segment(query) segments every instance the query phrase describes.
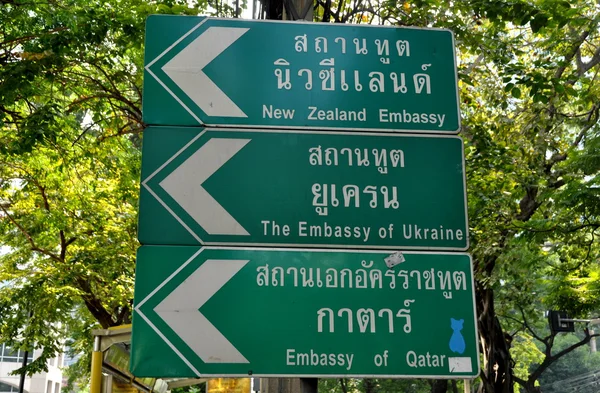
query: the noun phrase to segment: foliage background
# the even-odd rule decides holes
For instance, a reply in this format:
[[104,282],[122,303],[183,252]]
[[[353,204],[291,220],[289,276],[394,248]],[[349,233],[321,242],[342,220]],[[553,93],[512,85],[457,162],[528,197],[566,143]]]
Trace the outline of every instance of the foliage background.
[[[597,1],[519,0],[470,0],[451,2],[435,0],[317,0],[314,20],[338,23],[372,23],[450,28],[455,32],[459,65],[459,84],[467,169],[471,248],[476,268],[479,324],[483,372],[476,388],[485,392],[537,391],[543,386],[596,367],[596,355],[584,352],[591,333],[578,324],[577,335],[558,337],[549,332],[542,312],[551,308],[568,311],[572,317],[585,318],[599,316],[598,216],[600,211],[600,139],[599,135],[600,7]],[[141,91],[145,16],[156,13],[233,16],[234,5],[216,1],[68,0],[0,0],[0,245],[4,246],[0,261],[0,339],[15,347],[43,346],[43,356],[27,367],[30,374],[43,369],[66,339],[72,351],[85,354],[71,371],[72,377],[84,378],[89,367],[90,330],[130,322],[136,242],[135,237],[142,130]],[[323,380],[320,388],[334,392],[441,391],[461,389],[445,382],[364,380],[346,382]],[[262,2],[261,16],[281,17],[281,1]]]

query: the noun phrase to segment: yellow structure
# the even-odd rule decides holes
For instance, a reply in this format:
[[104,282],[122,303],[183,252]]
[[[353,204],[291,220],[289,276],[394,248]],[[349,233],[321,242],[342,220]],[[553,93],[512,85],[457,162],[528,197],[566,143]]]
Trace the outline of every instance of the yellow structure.
[[[94,330],[94,346],[92,354],[90,393],[166,393],[173,388],[199,384],[207,379],[192,378],[188,379],[172,379],[142,378],[136,377],[129,372],[129,349],[131,338],[131,325],[123,325],[106,329]],[[249,389],[243,393],[250,393]]]
[[215,378],[207,381],[207,393],[251,393],[251,378]]

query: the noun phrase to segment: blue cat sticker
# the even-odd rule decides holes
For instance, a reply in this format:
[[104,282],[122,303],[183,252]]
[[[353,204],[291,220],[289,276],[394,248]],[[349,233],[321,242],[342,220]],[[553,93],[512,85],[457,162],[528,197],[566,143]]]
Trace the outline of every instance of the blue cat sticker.
[[466,345],[463,337],[461,333],[463,326],[464,320],[460,319],[458,320],[451,318],[451,326],[453,333],[450,339],[449,346],[451,351],[459,354],[463,354],[465,350]]

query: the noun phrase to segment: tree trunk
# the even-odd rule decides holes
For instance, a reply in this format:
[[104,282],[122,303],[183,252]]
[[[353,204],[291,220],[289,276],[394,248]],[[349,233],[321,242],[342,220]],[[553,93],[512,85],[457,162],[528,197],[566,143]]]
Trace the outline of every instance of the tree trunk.
[[451,380],[451,383],[452,393],[459,393],[458,390],[458,388],[456,380]]
[[445,393],[447,392],[448,382],[447,380],[438,379],[433,382],[431,393]]
[[376,392],[376,388],[377,386],[374,379],[369,378],[365,378],[362,382],[363,390],[364,393],[374,393]]
[[279,0],[263,0],[263,8],[265,12],[265,19],[272,20],[281,20],[283,13],[283,1]]
[[495,313],[493,290],[484,286],[480,283],[476,283],[478,322],[478,326],[483,357],[482,384],[479,386],[478,393],[514,393],[513,387],[512,374],[512,364],[509,352],[510,346],[510,337],[506,337]]
[[541,387],[537,387],[532,384],[527,384],[525,387],[525,391],[528,393],[541,393]]

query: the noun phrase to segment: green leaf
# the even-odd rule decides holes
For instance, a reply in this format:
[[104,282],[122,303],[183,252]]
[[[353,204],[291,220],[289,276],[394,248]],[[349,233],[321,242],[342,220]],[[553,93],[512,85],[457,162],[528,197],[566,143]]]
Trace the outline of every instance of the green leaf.
[[548,18],[546,15],[542,14],[538,14],[532,21],[531,19],[530,26],[531,28],[533,33],[537,33],[537,32],[548,24]]

